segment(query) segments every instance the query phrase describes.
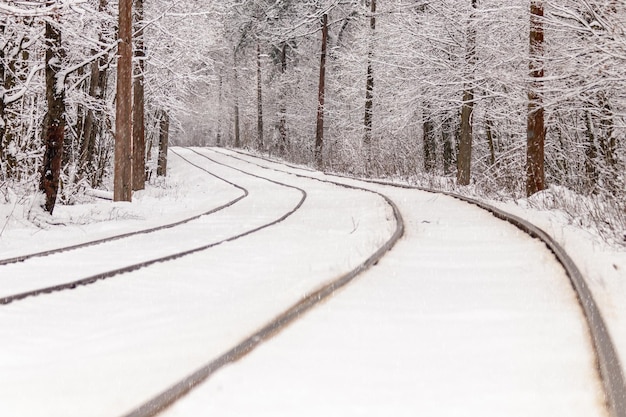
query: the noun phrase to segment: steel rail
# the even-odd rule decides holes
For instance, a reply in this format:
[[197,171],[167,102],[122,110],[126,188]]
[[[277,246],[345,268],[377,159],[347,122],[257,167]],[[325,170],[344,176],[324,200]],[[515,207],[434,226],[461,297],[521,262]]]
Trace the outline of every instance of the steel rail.
[[[626,380],[619,356],[616,350],[609,331],[591,291],[581,271],[563,247],[544,230],[526,220],[486,203],[473,198],[454,193],[378,180],[356,178],[339,174],[328,174],[334,176],[374,184],[399,188],[410,189],[448,196],[476,206],[489,212],[496,217],[511,224],[530,236],[543,242],[563,267],[569,279],[585,318],[595,356],[597,369],[605,393],[607,409],[611,417],[626,417]],[[220,152],[221,154],[259,166],[262,166],[242,158]],[[253,155],[236,150],[230,150],[253,158],[257,158]],[[258,158],[278,164],[281,162],[266,158]],[[290,173],[274,168],[264,167],[286,173]],[[307,175],[291,173],[292,175],[307,176]]]
[[[151,417],[158,414],[184,396],[222,367],[240,359],[268,340],[312,309],[329,298],[337,291],[346,286],[363,272],[379,262],[382,258],[400,239],[404,233],[404,221],[396,204],[387,196],[379,192],[360,187],[303,176],[305,178],[346,188],[372,193],[381,197],[392,209],[396,225],[393,233],[389,239],[363,262],[348,272],[303,297],[298,301],[255,332],[216,358],[138,407],[124,415],[124,417]],[[214,162],[223,164],[195,150],[190,150]]]
[[170,148],[170,151],[191,165],[204,171],[210,175],[236,188],[241,190],[243,194],[232,200],[222,205],[200,214],[174,222],[150,228],[125,233],[66,246],[5,259],[0,259],[0,266],[5,265],[22,262],[37,257],[42,257],[97,245],[141,234],[147,234],[175,227],[192,221],[204,216],[215,213],[233,205],[248,196],[247,190],[193,163]]
[[98,281],[114,277],[121,274],[138,270],[158,263],[170,261],[203,251],[222,244],[236,240],[277,224],[283,221],[300,209],[307,197],[306,191],[298,187],[253,174],[240,169],[216,162],[219,164],[240,172],[246,175],[260,179],[284,187],[296,190],[300,192],[301,196],[297,204],[292,208],[277,219],[241,233],[227,238],[191,249],[179,252],[142,262],[111,270],[80,279],[65,283],[2,297],[0,297],[0,305],[4,305],[31,297],[74,289],[78,287],[92,284]]

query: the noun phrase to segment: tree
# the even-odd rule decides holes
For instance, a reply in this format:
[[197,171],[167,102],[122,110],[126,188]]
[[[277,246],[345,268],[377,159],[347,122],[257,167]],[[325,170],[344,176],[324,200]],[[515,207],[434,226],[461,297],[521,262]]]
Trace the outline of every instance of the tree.
[[[65,53],[62,46],[62,38],[61,31],[50,17],[46,20],[45,31],[46,47],[45,58],[45,69],[47,112],[44,119],[43,138],[45,148],[39,189],[45,193],[45,210],[52,214],[55,206],[59,184],[65,132],[65,79],[61,72],[61,66],[64,60]],[[55,3],[48,0],[47,5],[51,6]]]
[[[366,86],[365,107],[364,126],[365,130],[364,139],[364,146],[365,144],[368,160],[370,157],[371,149],[370,149],[372,137],[373,97],[374,83],[374,79],[372,63],[373,57],[373,46],[370,40],[368,51],[367,65]],[[370,0],[370,27],[373,37],[376,27],[376,0]]]
[[[469,185],[471,177],[472,146],[473,134],[474,90],[472,85],[474,81],[470,79],[466,81],[463,97],[461,111],[461,133],[457,161],[458,165],[457,170],[457,183],[460,185]],[[466,58],[467,66],[469,67],[470,77],[474,70],[476,54],[476,32],[474,18],[474,13],[472,13],[468,27]],[[472,7],[475,11],[477,7],[477,0],[471,0]]]
[[119,32],[117,80],[115,143],[114,201],[132,201],[132,195],[132,0],[119,0]]
[[315,159],[317,166],[321,168],[323,165],[323,155],[322,155],[324,139],[324,114],[325,92],[326,66],[327,45],[328,33],[328,16],[325,12],[322,17],[321,22],[322,34],[320,58],[319,78],[318,89],[318,103],[315,144]]
[[526,193],[528,197],[546,188],[545,187],[544,156],[544,143],[545,139],[544,116],[541,89],[544,75],[543,60],[543,53],[544,33],[542,20],[544,13],[542,0],[531,0],[530,9],[530,35],[529,64],[530,75],[533,79],[530,84],[528,92],[527,144],[526,173]]
[[146,151],[145,132],[144,109],[144,86],[145,56],[143,36],[144,15],[143,0],[135,0],[135,46],[134,53],[136,61],[134,66],[135,72],[133,83],[133,96],[132,113],[133,117],[132,128],[132,150],[133,154],[132,181],[132,190],[141,190],[145,188],[146,168]]

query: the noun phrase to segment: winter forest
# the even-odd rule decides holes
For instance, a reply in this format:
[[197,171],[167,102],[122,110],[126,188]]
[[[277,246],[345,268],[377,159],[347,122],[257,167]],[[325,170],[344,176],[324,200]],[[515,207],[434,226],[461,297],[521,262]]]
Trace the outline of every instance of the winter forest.
[[[116,138],[123,128],[130,140],[120,158],[132,164],[132,188],[136,190],[163,174],[164,161],[158,159],[169,145],[238,147],[322,169],[362,177],[387,178],[499,200],[529,199],[543,209],[560,208],[571,216],[571,221],[598,231],[608,241],[624,243],[626,226],[626,3],[614,0],[276,0],[133,0],[131,22],[124,22],[117,0],[0,0],[0,200],[2,204],[28,198],[59,183],[56,204],[74,204],[88,198],[92,189],[114,189]],[[118,33],[132,22],[132,53],[118,44]],[[132,77],[132,106],[120,96],[119,79]],[[132,55],[132,74],[117,64],[124,55]],[[45,205],[51,213],[55,199]]]

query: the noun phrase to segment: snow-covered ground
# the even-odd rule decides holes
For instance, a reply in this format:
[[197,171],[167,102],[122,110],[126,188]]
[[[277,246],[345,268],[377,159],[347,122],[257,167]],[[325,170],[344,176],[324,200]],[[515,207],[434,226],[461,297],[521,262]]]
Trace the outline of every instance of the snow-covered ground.
[[[603,416],[602,395],[581,313],[564,273],[543,245],[479,209],[444,196],[335,178],[339,181],[382,192],[396,202],[406,222],[406,236],[375,267],[237,363],[224,368],[164,413],[173,416],[325,415],[548,416]],[[115,416],[124,414],[219,355],[316,288],[355,267],[391,236],[394,226],[392,212],[381,197],[261,168],[216,152],[202,150],[212,158],[307,191],[302,208],[277,225],[202,252],[73,290],[26,299],[0,308],[0,416]],[[250,190],[250,195],[230,207],[182,226],[83,250],[0,267],[0,291],[11,293],[17,285],[68,280],[80,275],[210,243],[280,217],[303,198],[300,192],[218,165],[187,150],[176,149],[188,159]],[[0,259],[168,222],[211,210],[241,195],[241,191],[170,155],[168,180],[135,195],[133,204],[104,202],[58,208],[53,218],[59,224],[41,228],[24,219],[22,204],[0,206],[0,221],[7,223],[0,240]],[[589,241],[584,233],[559,224],[559,215],[505,207],[527,217],[563,242],[588,277],[623,358],[626,354],[623,326],[626,255]],[[51,221],[34,209],[30,216],[43,225]],[[321,178],[325,175],[279,166],[283,169]]]

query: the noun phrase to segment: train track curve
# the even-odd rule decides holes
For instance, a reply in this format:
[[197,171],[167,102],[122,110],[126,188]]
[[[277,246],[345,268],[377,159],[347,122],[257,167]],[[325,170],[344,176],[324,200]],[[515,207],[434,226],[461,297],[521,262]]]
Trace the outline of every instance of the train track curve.
[[[215,247],[222,244],[236,240],[275,225],[283,221],[299,210],[307,197],[306,191],[300,188],[266,178],[214,161],[212,162],[240,172],[246,175],[269,182],[282,187],[295,190],[300,193],[300,198],[295,206],[274,220],[232,236],[189,249],[118,268],[55,285],[41,287],[27,291],[6,295],[0,297],[0,305],[5,305],[32,297],[74,289],[80,286],[90,285],[102,280],[108,279],[126,273],[135,271],[155,264],[174,260]],[[244,198],[248,195],[248,190],[213,174],[198,165],[188,162],[195,166],[243,191],[242,195],[231,201],[204,214],[188,218],[178,222],[154,228],[124,234],[49,251],[24,256],[12,263],[22,262],[33,257],[49,256],[60,253],[114,241],[140,234],[152,233],[178,226],[190,222],[207,214],[212,214],[231,206]]]
[[[542,229],[526,220],[484,202],[459,194],[377,180],[363,179],[333,174],[331,176],[391,187],[418,190],[436,194],[442,194],[478,207],[490,213],[497,218],[509,223],[530,236],[543,242],[554,255],[565,271],[576,296],[584,317],[595,356],[597,368],[606,398],[607,408],[611,417],[626,417],[626,380],[620,359],[604,319],[582,273],[565,249],[554,239]],[[274,167],[270,167],[242,158],[222,152],[222,154],[234,158],[265,168],[303,177],[309,177],[311,173],[310,169],[294,166],[290,167],[303,170],[302,174],[296,174]],[[237,150],[232,151],[246,157],[259,159],[275,164],[281,164],[269,158],[256,156]]]

